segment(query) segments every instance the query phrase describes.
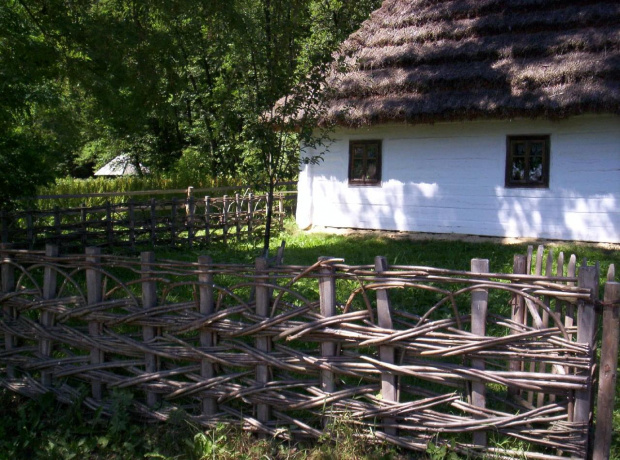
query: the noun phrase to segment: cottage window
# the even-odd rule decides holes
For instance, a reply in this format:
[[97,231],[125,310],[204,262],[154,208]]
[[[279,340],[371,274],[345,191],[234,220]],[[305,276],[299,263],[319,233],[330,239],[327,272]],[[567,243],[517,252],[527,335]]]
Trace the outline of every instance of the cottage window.
[[507,152],[505,186],[509,187],[546,188],[549,184],[549,162],[550,140],[550,136],[508,136],[507,141]]
[[351,141],[349,151],[349,171],[348,176],[350,185],[380,185],[381,181],[381,140],[365,140],[363,141]]

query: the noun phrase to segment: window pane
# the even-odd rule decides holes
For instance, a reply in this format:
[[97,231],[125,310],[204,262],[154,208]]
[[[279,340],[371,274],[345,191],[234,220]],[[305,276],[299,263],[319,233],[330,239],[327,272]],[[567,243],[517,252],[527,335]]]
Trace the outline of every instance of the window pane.
[[514,142],[513,146],[514,150],[514,155],[519,156],[525,156],[526,154],[526,143],[524,142]]
[[353,162],[352,175],[352,179],[362,179],[364,175],[364,163],[362,159],[354,159]]
[[377,161],[373,159],[369,159],[367,163],[366,180],[377,180]]
[[534,182],[543,183],[543,166],[542,155],[538,155],[536,156],[530,156],[530,160],[529,181]]
[[511,180],[519,182],[525,180],[525,158],[513,158],[513,161],[511,175]]

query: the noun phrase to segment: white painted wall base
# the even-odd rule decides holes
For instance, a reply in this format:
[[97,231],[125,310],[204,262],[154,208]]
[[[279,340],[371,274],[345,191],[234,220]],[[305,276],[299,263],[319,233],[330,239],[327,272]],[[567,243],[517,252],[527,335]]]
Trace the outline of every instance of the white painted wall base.
[[[300,227],[318,226],[444,233],[454,233],[510,237],[522,237],[620,243],[620,117],[613,115],[598,116],[588,115],[555,122],[542,120],[486,121],[445,123],[430,125],[383,125],[365,129],[339,129],[332,136],[335,140],[319,165],[305,165],[299,176],[297,220]],[[504,188],[507,135],[550,134],[550,180],[548,189]],[[380,187],[357,187],[348,185],[348,141],[356,139],[381,139],[383,155],[382,183]]]

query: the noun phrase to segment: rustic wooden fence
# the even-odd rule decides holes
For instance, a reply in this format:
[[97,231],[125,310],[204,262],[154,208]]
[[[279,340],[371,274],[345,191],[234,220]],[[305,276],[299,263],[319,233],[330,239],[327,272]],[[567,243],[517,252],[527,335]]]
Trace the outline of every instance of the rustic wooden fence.
[[[197,197],[190,186],[184,198],[152,198],[147,201],[136,201],[132,198],[128,201],[120,203],[107,202],[103,205],[68,208],[55,207],[51,210],[0,211],[0,225],[3,244],[10,242],[20,248],[38,248],[50,243],[64,247],[111,246],[128,246],[133,248],[137,246],[182,245],[208,244],[219,241],[225,244],[232,238],[238,241],[244,238],[252,240],[261,236],[265,226],[267,200],[266,195],[242,194],[226,195],[218,197]],[[276,192],[274,199],[274,223],[281,227],[285,216],[294,213],[296,192]]]
[[[99,248],[88,248],[84,255],[60,255],[56,246],[48,246],[45,253],[2,249],[0,308],[1,316],[0,385],[30,396],[52,391],[61,401],[72,402],[81,396],[85,406],[111,414],[115,390],[133,391],[132,411],[144,417],[165,421],[180,406],[197,425],[208,426],[221,422],[239,423],[246,429],[283,438],[321,436],[335,417],[345,417],[358,427],[358,435],[423,452],[431,441],[470,456],[490,454],[503,458],[585,458],[592,449],[597,460],[609,455],[618,341],[619,286],[610,267],[603,301],[598,300],[598,267],[543,253],[515,257],[515,274],[489,273],[488,260],[474,259],[468,272],[422,267],[389,266],[381,256],[368,266],[349,266],[334,258],[321,258],[312,266],[271,266],[262,258],[254,266],[214,264],[207,255],[192,263],[156,259],[153,252],[142,252],[140,259],[102,255]],[[596,438],[592,435],[597,339],[597,312],[603,314]]]

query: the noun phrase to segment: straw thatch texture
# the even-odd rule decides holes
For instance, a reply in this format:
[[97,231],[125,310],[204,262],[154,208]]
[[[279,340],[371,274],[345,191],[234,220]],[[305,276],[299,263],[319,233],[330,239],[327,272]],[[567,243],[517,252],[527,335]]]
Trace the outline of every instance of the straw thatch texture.
[[386,0],[378,11],[342,44],[327,82],[329,96],[326,119],[342,125],[355,126],[387,122],[428,122],[482,118],[544,117],[557,118],[586,113],[620,113],[620,4],[616,1],[586,2],[582,0],[559,1],[555,0],[447,0]]
[[[245,428],[275,436],[321,436],[324,419],[349,415],[360,427],[373,428],[374,438],[421,451],[432,438],[436,443],[458,434],[455,450],[473,455],[495,451],[467,440],[474,434],[489,431],[512,440],[531,443],[530,453],[506,447],[502,457],[539,458],[585,455],[588,423],[573,419],[573,395],[590,390],[594,351],[590,345],[575,341],[581,320],[565,322],[574,304],[590,301],[590,290],[575,285],[577,278],[560,273],[556,276],[481,274],[420,267],[391,267],[380,273],[372,266],[349,267],[338,260],[325,259],[310,267],[283,266],[272,268],[213,264],[204,257],[196,263],[154,260],[152,253],[143,253],[141,260],[100,255],[90,250],[87,255],[58,257],[51,251],[46,254],[4,250],[1,267],[0,320],[0,385],[31,396],[52,390],[64,402],[78,399],[80,385],[92,385],[92,397],[85,397],[84,404],[111,413],[110,390],[128,389],[134,392],[133,410],[142,416],[165,421],[175,408],[182,407],[195,423],[207,426],[223,421],[241,423]],[[488,335],[472,334],[473,291],[489,293]],[[522,298],[533,320],[522,324],[510,318],[510,302]],[[394,400],[383,398],[382,379],[389,375],[398,377],[398,392]],[[472,382],[486,387],[487,407],[470,402]],[[393,328],[379,327],[378,314],[390,296]],[[397,359],[390,363],[381,352],[391,346]],[[527,391],[539,395],[536,405],[525,400]],[[526,362],[537,366],[534,373],[521,366]],[[518,363],[518,371],[507,364]]]

